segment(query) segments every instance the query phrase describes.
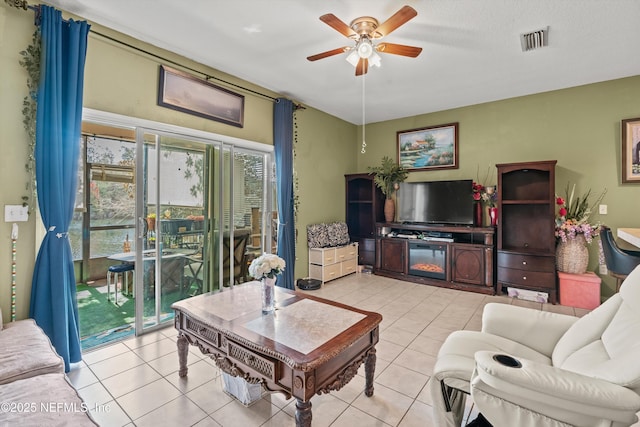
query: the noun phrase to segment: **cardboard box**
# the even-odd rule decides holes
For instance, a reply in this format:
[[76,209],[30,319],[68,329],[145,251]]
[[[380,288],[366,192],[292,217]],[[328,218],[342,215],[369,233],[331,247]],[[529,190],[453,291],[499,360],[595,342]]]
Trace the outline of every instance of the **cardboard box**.
[[601,302],[601,280],[594,272],[588,272],[584,274],[573,274],[558,272],[559,282],[559,301],[561,305],[587,309],[591,310],[599,306]]
[[548,293],[529,290],[519,289],[517,288],[507,287],[508,296],[519,299],[536,302],[543,303],[548,303]]

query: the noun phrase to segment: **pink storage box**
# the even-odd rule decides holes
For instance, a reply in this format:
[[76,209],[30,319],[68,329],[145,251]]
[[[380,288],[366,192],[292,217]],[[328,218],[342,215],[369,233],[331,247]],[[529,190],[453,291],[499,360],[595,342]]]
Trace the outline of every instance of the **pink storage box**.
[[558,272],[559,280],[559,300],[561,305],[587,309],[593,309],[599,306],[601,302],[601,292],[600,288],[601,280],[594,272],[588,272],[584,274],[573,274]]

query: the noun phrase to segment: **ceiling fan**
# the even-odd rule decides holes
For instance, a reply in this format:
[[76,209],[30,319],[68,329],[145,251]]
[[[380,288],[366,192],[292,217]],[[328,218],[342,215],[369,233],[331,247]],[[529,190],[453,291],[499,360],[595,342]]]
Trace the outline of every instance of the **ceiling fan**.
[[366,74],[370,65],[375,66],[380,66],[380,57],[376,52],[393,54],[415,58],[421,53],[422,48],[411,46],[382,42],[374,45],[374,41],[387,35],[416,16],[416,10],[409,6],[404,6],[387,20],[381,24],[375,18],[367,16],[356,18],[348,25],[332,14],[322,15],[319,19],[345,36],[355,41],[355,46],[346,46],[331,50],[307,57],[310,62],[347,52],[351,52],[346,58],[356,69],[356,76]]

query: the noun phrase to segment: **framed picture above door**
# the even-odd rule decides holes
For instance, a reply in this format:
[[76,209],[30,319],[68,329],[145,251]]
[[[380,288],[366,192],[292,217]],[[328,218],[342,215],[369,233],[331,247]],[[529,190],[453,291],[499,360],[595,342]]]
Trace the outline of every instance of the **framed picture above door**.
[[243,127],[244,113],[244,96],[191,75],[169,67],[160,65],[160,73],[158,95],[158,105],[201,117],[217,121],[238,127]]

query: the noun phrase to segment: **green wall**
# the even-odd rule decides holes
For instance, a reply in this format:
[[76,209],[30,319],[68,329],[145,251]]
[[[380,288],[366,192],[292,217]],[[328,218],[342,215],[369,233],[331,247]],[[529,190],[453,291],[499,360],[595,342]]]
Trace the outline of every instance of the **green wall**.
[[[240,128],[186,114],[156,105],[159,68],[158,59],[102,37],[96,33],[107,35],[188,67],[273,97],[279,97],[276,93],[125,36],[94,24],[90,33],[85,71],[84,106],[93,109],[191,128],[266,144],[273,145],[273,100],[232,87],[230,89],[245,95],[245,126]],[[356,160],[352,155],[356,130],[356,126],[312,108],[296,111],[297,135],[295,167],[300,195],[300,208],[298,214],[298,258],[296,262],[296,277],[305,277],[307,272],[306,224],[344,218],[344,173],[355,169]],[[28,153],[28,139],[22,125],[22,101],[26,93],[26,73],[19,64],[20,52],[29,45],[34,28],[32,12],[15,9],[0,3],[0,90],[0,145],[5,158],[0,173],[1,182],[16,184],[6,186],[0,194],[0,205],[22,203],[22,197],[30,193],[24,188],[29,179],[24,167]],[[43,231],[34,211],[27,223],[21,223],[17,249],[17,318],[28,317],[32,273],[37,251],[37,235]],[[0,222],[0,236],[6,241],[0,255],[0,300],[4,321],[9,321],[11,286],[11,223]]]
[[[278,94],[199,64],[169,52],[158,49],[94,24],[91,29],[89,37],[85,70],[84,106],[93,109],[175,125],[244,139],[272,145],[273,141],[272,115],[273,107],[273,100],[266,97],[258,96],[212,79],[214,83],[245,96],[245,109],[244,126],[241,128],[202,118],[157,105],[157,101],[160,59],[119,44],[99,35],[104,34],[187,67],[275,98]],[[184,68],[184,71],[198,77],[202,76]],[[170,63],[164,63],[170,67],[181,69]]]
[[[0,149],[3,158],[0,170],[0,182],[4,183],[0,196],[0,207],[4,210],[4,205],[10,204],[15,205],[22,204],[22,196],[30,196],[30,191],[25,188],[30,178],[25,168],[29,144],[27,135],[23,128],[21,111],[23,99],[27,94],[26,81],[26,73],[18,63],[21,57],[19,52],[25,49],[30,42],[33,31],[33,14],[8,7],[3,2],[0,6],[0,77],[0,142]],[[35,241],[35,214],[31,213],[29,221],[19,223],[19,233],[16,248],[16,285],[17,319],[28,317],[32,273],[36,248]],[[11,276],[12,255],[11,250],[11,223],[6,223],[3,219],[0,223],[0,305],[5,323],[10,319]]]
[[[613,227],[638,226],[637,213],[640,209],[640,185],[620,184],[620,120],[640,116],[640,76],[372,124],[366,126],[367,152],[360,153],[362,128],[311,108],[296,111],[295,171],[298,191],[296,278],[307,276],[306,225],[344,219],[344,173],[367,172],[367,166],[377,165],[384,154],[396,159],[396,131],[454,122],[459,122],[460,150],[460,169],[410,173],[410,181],[484,177],[488,169],[492,171],[488,184],[495,183],[495,163],[558,159],[556,189],[563,190],[568,181],[577,183],[579,189],[609,190],[604,200],[609,208],[609,215],[593,217]],[[91,33],[85,73],[85,107],[192,128],[272,145],[272,102],[266,98],[245,93],[245,128],[238,128],[156,106],[159,60]],[[1,182],[8,183],[0,195],[0,205],[20,204],[29,191],[24,188],[29,179],[24,167],[28,153],[28,140],[22,126],[22,100],[26,93],[26,74],[19,64],[20,52],[29,45],[33,31],[33,13],[15,9],[0,3],[0,111],[0,144],[5,160],[0,171]],[[31,276],[37,249],[36,236],[42,232],[34,211],[28,222],[20,224],[16,270],[18,318],[28,317]],[[278,94],[103,28],[93,24],[93,29],[169,59],[274,97]],[[11,223],[0,222],[0,236],[5,242],[0,253],[0,305],[5,322],[9,319],[11,278]],[[604,276],[603,296],[611,295],[616,283]],[[597,269],[597,247],[592,244],[590,270]]]
[[[557,160],[556,175],[556,192],[562,196],[568,182],[577,184],[576,189],[581,193],[589,189],[596,193],[608,190],[602,203],[608,205],[608,215],[599,215],[596,208],[591,220],[604,223],[615,229],[619,227],[640,227],[640,184],[621,184],[621,120],[640,116],[640,76],[622,79],[510,99],[366,125],[367,154],[356,154],[359,171],[366,171],[368,166],[377,165],[383,155],[397,159],[396,132],[411,129],[455,122],[459,122],[459,169],[410,173],[408,181],[419,181],[466,178],[483,180],[490,169],[490,179],[484,184],[496,184],[495,164],[524,161]],[[598,271],[598,246],[595,240],[590,249],[589,271]],[[615,281],[603,275],[602,295],[608,297],[615,291]]]
[[294,172],[298,180],[299,210],[296,224],[297,234],[297,248],[296,278],[306,277],[308,273],[308,250],[306,232],[306,226],[310,224],[345,220],[345,185],[344,174],[356,172],[357,158],[353,155],[356,133],[356,126],[315,110],[307,109],[296,113],[298,141],[295,145]]

